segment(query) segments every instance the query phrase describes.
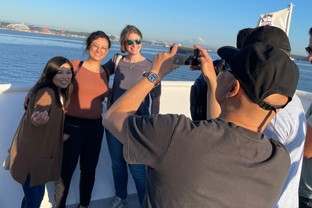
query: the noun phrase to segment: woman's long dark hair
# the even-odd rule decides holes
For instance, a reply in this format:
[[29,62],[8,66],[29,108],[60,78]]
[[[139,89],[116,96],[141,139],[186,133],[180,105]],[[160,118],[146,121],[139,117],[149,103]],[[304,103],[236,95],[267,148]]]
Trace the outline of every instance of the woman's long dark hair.
[[[49,87],[53,89],[55,93],[55,95],[57,99],[57,102],[61,107],[62,105],[60,101],[60,96],[62,96],[63,100],[63,105],[65,108],[69,105],[70,99],[71,94],[73,89],[72,81],[74,77],[74,72],[72,63],[66,58],[61,56],[58,56],[51,58],[47,63],[39,79],[32,89],[33,94],[34,94],[40,89],[45,87]],[[57,73],[60,67],[65,63],[69,64],[71,69],[72,77],[71,82],[67,88],[61,89],[59,91],[58,87],[54,85],[52,80]]]

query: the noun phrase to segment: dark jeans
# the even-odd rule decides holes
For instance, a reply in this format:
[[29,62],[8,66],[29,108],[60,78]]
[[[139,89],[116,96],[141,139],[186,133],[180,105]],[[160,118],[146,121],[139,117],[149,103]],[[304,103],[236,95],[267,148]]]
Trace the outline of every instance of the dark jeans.
[[63,161],[62,166],[61,179],[55,183],[55,207],[65,208],[66,200],[69,190],[72,176],[80,156],[80,182],[79,186],[80,196],[80,205],[84,206],[88,206],[90,202],[95,179],[96,168],[100,152],[104,130],[102,123],[102,118],[96,119],[86,119],[78,118],[66,115],[65,120],[64,133]]
[[39,208],[41,203],[44,196],[45,190],[45,184],[31,187],[29,186],[30,182],[30,175],[28,175],[26,180],[23,186],[24,196],[22,201],[21,208]]
[[[127,196],[127,188],[128,178],[127,163],[123,156],[123,144],[116,139],[109,131],[105,130],[108,147],[112,162],[112,167],[115,190],[116,196],[125,199]],[[128,164],[129,169],[134,180],[140,204],[142,204],[145,194],[146,190],[146,166],[138,164]]]
[[312,208],[312,199],[307,198],[299,196],[299,208]]

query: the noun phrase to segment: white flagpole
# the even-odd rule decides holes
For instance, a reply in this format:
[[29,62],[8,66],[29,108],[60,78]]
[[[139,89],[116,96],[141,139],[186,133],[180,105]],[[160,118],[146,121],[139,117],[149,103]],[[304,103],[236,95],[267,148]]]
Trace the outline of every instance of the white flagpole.
[[289,36],[289,32],[291,19],[292,15],[292,10],[294,5],[291,3],[290,2],[289,9],[289,13],[288,17],[287,26],[286,32],[287,36]]

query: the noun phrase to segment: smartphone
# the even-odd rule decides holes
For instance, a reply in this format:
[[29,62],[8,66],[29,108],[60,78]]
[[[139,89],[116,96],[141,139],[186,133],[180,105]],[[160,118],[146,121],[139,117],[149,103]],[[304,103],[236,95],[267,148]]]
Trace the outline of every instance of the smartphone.
[[[187,47],[179,46],[176,54],[174,58],[174,64],[179,65],[186,65],[197,66],[200,64],[198,59],[200,54],[199,50],[197,49]],[[170,49],[171,51],[171,48]]]

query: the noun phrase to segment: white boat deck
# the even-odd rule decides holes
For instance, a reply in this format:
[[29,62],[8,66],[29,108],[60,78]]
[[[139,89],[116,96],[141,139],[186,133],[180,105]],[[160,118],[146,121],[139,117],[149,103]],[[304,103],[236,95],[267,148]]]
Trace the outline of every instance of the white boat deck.
[[[89,208],[111,208],[111,203],[113,198],[107,198],[109,199],[105,199],[92,201],[88,207]],[[127,208],[139,208],[140,206],[138,199],[136,194],[129,194],[127,200],[128,198],[128,201]],[[67,208],[77,208],[78,206],[78,204],[74,204],[72,205],[68,205]]]
[[[0,163],[4,160],[7,154],[7,150],[11,142],[12,137],[23,113],[23,102],[26,94],[31,86],[29,85],[22,85],[0,84]],[[114,195],[113,180],[111,168],[111,163],[104,134],[101,151],[96,173],[96,179],[92,195],[92,202],[89,207],[96,208],[101,207],[103,208],[110,207],[110,203]],[[185,114],[186,116],[190,116],[189,109],[189,97],[190,87],[193,82],[178,82],[162,81],[162,91],[160,111],[163,114],[168,113]],[[0,208],[6,208],[19,207],[23,196],[23,192],[20,185],[12,179],[8,171],[6,171],[0,168]],[[79,167],[77,167],[72,179],[71,187],[69,193],[67,203],[69,208],[74,208],[78,206],[79,200],[78,188],[79,186]],[[138,200],[136,196],[135,186],[130,173],[129,175],[128,185],[129,201],[129,208],[138,208],[139,206]],[[54,183],[51,182],[46,185],[46,192],[41,207],[44,208],[51,208],[54,200]],[[296,93],[300,98],[305,109],[306,109],[312,101],[312,93],[297,91]]]

